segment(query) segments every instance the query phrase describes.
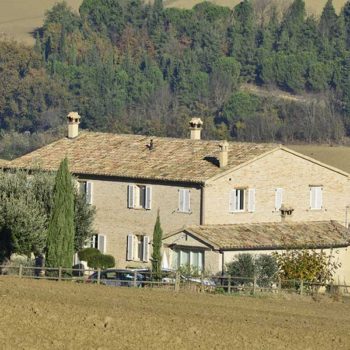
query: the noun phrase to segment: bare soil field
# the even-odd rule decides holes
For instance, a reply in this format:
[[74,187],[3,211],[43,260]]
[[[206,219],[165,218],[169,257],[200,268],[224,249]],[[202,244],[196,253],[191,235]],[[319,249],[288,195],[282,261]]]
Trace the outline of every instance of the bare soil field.
[[[0,33],[18,41],[31,45],[35,42],[31,33],[32,33],[34,29],[41,26],[44,18],[45,12],[61,0],[0,0]],[[169,7],[190,8],[203,0],[164,0],[165,5]],[[306,6],[308,13],[319,15],[324,7],[326,0],[306,0]],[[240,0],[213,0],[213,2],[219,5],[227,6],[231,8],[240,2]],[[66,0],[69,6],[78,12],[79,7],[83,0]],[[339,11],[344,4],[346,0],[333,0],[334,7]],[[290,0],[276,0],[276,1],[284,4]]]
[[309,157],[311,157],[319,161],[340,169],[346,172],[350,173],[350,147],[344,146],[317,145],[313,144],[308,144],[306,145],[287,145],[287,147],[295,151],[303,154]]
[[337,302],[325,297],[318,303],[308,297],[290,296],[250,297],[200,294],[159,290],[124,288],[77,284],[70,282],[27,280],[4,276],[0,280],[0,339],[1,349],[159,349],[350,349],[350,300]]

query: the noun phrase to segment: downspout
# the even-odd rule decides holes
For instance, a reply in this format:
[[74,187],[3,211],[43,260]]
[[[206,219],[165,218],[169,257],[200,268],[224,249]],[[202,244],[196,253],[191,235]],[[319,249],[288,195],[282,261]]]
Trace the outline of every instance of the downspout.
[[225,272],[225,262],[224,255],[224,251],[221,250],[220,252],[222,260],[221,275],[224,276]]
[[200,225],[205,225],[205,183],[203,183],[201,189],[201,197],[200,214]]

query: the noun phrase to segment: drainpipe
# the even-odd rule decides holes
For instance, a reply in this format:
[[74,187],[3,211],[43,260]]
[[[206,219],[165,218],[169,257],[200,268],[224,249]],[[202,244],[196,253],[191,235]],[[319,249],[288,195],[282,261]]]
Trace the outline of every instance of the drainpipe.
[[345,227],[348,228],[348,210],[350,207],[349,205],[345,207],[345,212],[346,210],[345,215]]
[[201,197],[200,214],[200,225],[205,225],[205,184],[203,184],[201,188]]

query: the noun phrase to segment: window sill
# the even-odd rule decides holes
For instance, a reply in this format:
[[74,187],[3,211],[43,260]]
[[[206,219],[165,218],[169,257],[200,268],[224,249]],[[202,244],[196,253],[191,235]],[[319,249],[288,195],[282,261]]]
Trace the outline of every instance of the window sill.
[[255,212],[243,211],[234,211],[232,212],[228,212],[231,214],[250,214]]
[[185,214],[190,215],[194,212],[191,211],[187,212],[183,212],[178,210],[176,212],[179,214]]

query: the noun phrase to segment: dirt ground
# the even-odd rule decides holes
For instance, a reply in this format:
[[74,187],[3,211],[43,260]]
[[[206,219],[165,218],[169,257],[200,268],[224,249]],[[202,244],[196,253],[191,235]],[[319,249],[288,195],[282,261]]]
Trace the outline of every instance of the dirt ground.
[[1,276],[0,281],[0,349],[177,349],[350,349],[350,300],[336,301],[324,297],[319,303],[308,297],[290,296],[248,297],[201,294],[157,290],[87,285],[65,282],[27,280]]

